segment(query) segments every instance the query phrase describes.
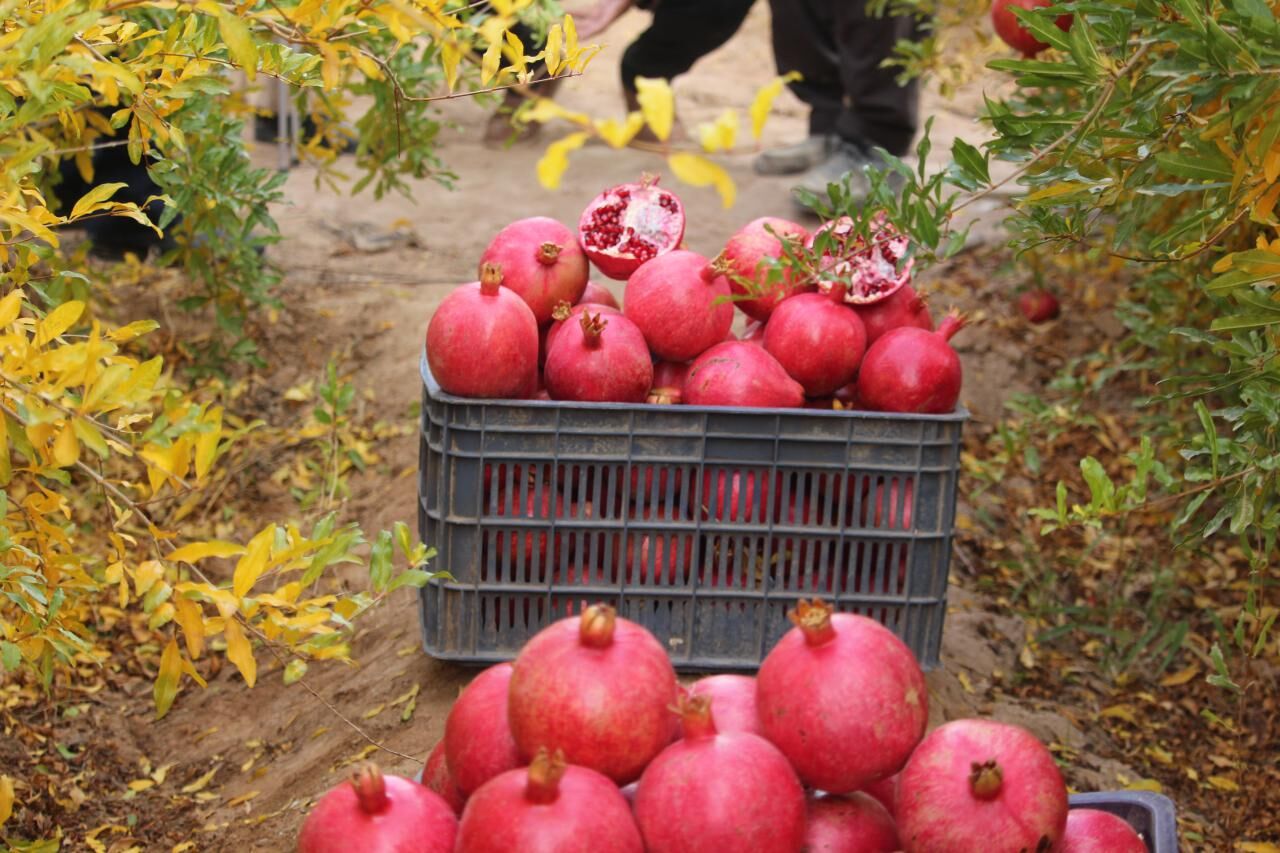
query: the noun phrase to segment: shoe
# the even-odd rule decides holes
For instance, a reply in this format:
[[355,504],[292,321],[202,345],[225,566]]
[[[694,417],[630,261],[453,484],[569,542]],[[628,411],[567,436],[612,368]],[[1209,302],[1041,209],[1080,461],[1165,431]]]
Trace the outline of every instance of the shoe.
[[781,175],[800,174],[817,166],[823,162],[831,155],[837,144],[837,137],[830,135],[813,135],[798,143],[764,151],[756,157],[753,165],[756,173],[762,175]]
[[845,182],[849,197],[854,200],[864,199],[870,193],[871,183],[867,171],[885,171],[887,184],[896,192],[903,184],[903,177],[896,172],[885,170],[884,162],[862,145],[847,141],[840,141],[828,158],[808,170],[792,188],[793,200],[800,206],[809,209],[800,198],[803,193],[811,193],[820,198],[827,198],[829,185]]

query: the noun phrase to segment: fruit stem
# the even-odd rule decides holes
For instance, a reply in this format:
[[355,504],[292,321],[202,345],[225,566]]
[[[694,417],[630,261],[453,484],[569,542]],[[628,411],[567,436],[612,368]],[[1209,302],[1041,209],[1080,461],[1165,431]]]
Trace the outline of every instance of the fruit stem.
[[496,296],[499,292],[500,286],[503,280],[503,275],[501,266],[497,264],[487,263],[481,265],[481,275],[480,282],[482,294],[489,296]]
[[547,804],[557,801],[559,794],[559,783],[566,771],[567,765],[563,751],[558,749],[552,754],[544,747],[540,747],[529,767],[525,795],[526,800],[538,804]]
[[385,811],[389,805],[384,778],[376,765],[372,763],[364,763],[358,767],[352,775],[350,781],[354,789],[360,809],[366,814],[375,815]]
[[580,642],[584,645],[594,648],[604,648],[612,645],[616,621],[616,609],[606,604],[593,604],[584,609],[580,621]]
[[943,319],[939,325],[937,332],[940,335],[946,340],[950,340],[955,333],[959,331],[967,325],[968,321],[967,317],[957,310],[952,309]]
[[711,708],[712,700],[710,696],[690,696],[686,694],[677,699],[676,710],[681,717],[683,728],[683,738],[690,739],[712,737],[718,734]]
[[811,601],[801,599],[793,610],[788,613],[789,619],[803,632],[807,645],[814,646],[825,644],[835,638],[835,632],[831,620],[833,610],[831,606],[816,598]]
[[584,345],[589,349],[596,349],[600,347],[602,340],[601,334],[608,324],[607,320],[602,319],[602,314],[597,313],[593,316],[588,312],[584,310],[580,319]]
[[970,788],[973,795],[979,800],[988,801],[994,799],[1000,792],[1002,785],[1002,771],[994,758],[982,763],[972,762],[969,780]]
[[558,257],[562,250],[561,246],[552,242],[544,242],[539,247],[536,257],[539,263],[546,265],[552,265],[557,262]]
[[566,300],[560,300],[554,307],[552,313],[553,320],[563,321],[568,319],[571,314],[573,306]]

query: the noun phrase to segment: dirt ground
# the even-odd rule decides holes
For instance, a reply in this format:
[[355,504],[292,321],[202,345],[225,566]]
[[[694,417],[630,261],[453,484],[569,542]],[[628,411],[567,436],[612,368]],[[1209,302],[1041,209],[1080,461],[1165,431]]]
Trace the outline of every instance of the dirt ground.
[[[537,186],[533,168],[545,144],[568,129],[550,126],[534,145],[516,145],[501,155],[479,143],[487,113],[473,104],[456,100],[441,112],[455,126],[443,133],[439,155],[459,177],[455,192],[424,183],[412,199],[341,196],[315,188],[311,169],[297,167],[287,182],[288,203],[276,210],[285,239],[271,254],[287,273],[284,312],[262,353],[272,367],[263,380],[279,390],[319,371],[331,351],[351,344],[355,384],[375,392],[371,407],[385,420],[412,424],[419,395],[418,356],[429,315],[452,285],[473,279],[478,256],[493,233],[510,219],[539,214],[574,223],[584,204],[605,185],[663,168],[656,155],[591,146],[574,153],[562,187],[552,193]],[[373,751],[367,740],[301,686],[283,687],[278,666],[264,667],[252,692],[227,668],[204,689],[186,689],[165,721],[153,723],[146,683],[134,683],[114,705],[112,737],[125,762],[145,756],[155,766],[172,764],[167,783],[146,794],[168,805],[169,830],[151,834],[172,844],[189,839],[201,850],[289,850],[309,803],[343,777],[349,764]],[[388,771],[412,774],[440,735],[448,707],[473,671],[429,659],[421,650],[415,594],[406,590],[364,622],[354,644],[355,666],[314,665],[307,680],[340,714],[382,744],[413,759],[384,752],[374,755]],[[1118,788],[1137,774],[1091,754],[1087,732],[1066,716],[1000,689],[1001,674],[1013,670],[1027,633],[1020,621],[987,613],[972,596],[955,585],[944,640],[943,667],[929,674],[933,722],[980,713],[1027,725],[1042,738],[1077,755],[1071,783],[1078,788]],[[675,85],[682,119],[690,128],[732,106],[743,110],[757,87],[772,78],[767,7],[759,3],[741,33]],[[692,249],[712,255],[738,226],[762,214],[792,216],[785,179],[757,178],[745,153],[726,158],[740,193],[735,208],[723,210],[713,190],[680,189],[689,214],[688,241]],[[966,379],[965,400],[978,420],[993,420],[1006,396],[1045,381],[1047,370],[1024,355],[1024,331],[959,338]],[[359,479],[347,511],[371,530],[415,520],[416,439],[410,434],[380,448],[384,461],[377,474]],[[631,12],[608,34],[609,47],[583,78],[567,82],[559,98],[566,106],[599,115],[622,114],[616,62],[629,36],[645,25],[645,15]],[[953,299],[1001,329],[978,300],[1013,281],[995,275],[996,262],[977,252],[932,276],[926,285],[945,308]],[[928,95],[924,111],[937,117],[934,149],[945,152],[953,135],[981,136],[973,120],[981,89],[975,86],[951,102]],[[765,146],[798,139],[805,131],[804,109],[784,93],[765,133]],[[362,251],[357,234],[390,230],[407,222],[419,239],[382,252]],[[992,205],[979,232],[978,243],[995,235],[1000,211]],[[953,561],[953,578],[962,583],[982,568]],[[214,771],[196,795],[177,793]],[[273,162],[274,151],[258,152],[264,164]]]

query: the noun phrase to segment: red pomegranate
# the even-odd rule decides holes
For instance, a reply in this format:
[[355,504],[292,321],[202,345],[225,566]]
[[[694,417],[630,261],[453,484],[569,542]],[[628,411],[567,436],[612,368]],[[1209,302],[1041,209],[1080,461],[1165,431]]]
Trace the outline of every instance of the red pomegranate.
[[712,703],[717,731],[725,733],[740,732],[763,736],[758,714],[756,699],[756,681],[754,677],[734,674],[720,674],[705,677],[695,682],[688,690],[689,697],[706,696]]
[[[526,580],[545,581],[547,568],[558,565],[563,543],[560,531],[555,532],[548,547],[548,533],[544,530],[534,531],[497,532],[495,544],[500,553],[506,553],[514,575],[523,570]],[[508,493],[500,486],[495,496],[495,505],[490,514],[502,517],[544,519],[564,517],[566,506],[563,496],[550,486],[539,488],[531,484],[523,488],[517,485],[508,502]],[[518,500],[523,490],[524,501]]]
[[507,694],[512,672],[512,664],[502,663],[484,670],[465,688],[447,715],[444,738],[447,768],[463,794],[470,794],[494,776],[522,765],[516,745],[511,736],[507,720]]
[[900,776],[896,812],[900,836],[908,853],[928,853],[971,849],[997,853],[1052,850],[1061,838],[1066,824],[1068,805],[1067,788],[1049,750],[1029,732],[1018,726],[986,720],[964,719],[946,723],[929,734],[918,746]]
[[900,327],[885,334],[866,351],[858,376],[858,397],[868,409],[889,412],[941,414],[954,411],[959,398],[962,381],[962,369],[960,359],[949,343],[950,338],[966,323],[959,314],[953,313],[943,319],[936,333],[913,327]]
[[725,339],[733,320],[733,305],[725,299],[730,293],[727,279],[714,273],[705,256],[687,250],[675,250],[662,255],[640,268],[628,279],[624,295],[624,314],[638,325],[656,358],[671,361],[689,361]]
[[732,236],[714,263],[716,270],[727,278],[734,294],[742,298],[734,300],[737,307],[754,320],[766,321],[776,306],[790,295],[812,289],[813,285],[802,282],[789,268],[771,274],[767,261],[781,258],[784,253],[784,240],[794,250],[804,245],[809,238],[808,230],[796,223],[774,217],[761,217],[749,223]]
[[1147,853],[1147,845],[1129,823],[1116,815],[1100,810],[1080,808],[1068,811],[1065,831],[1054,853]]
[[459,823],[453,812],[441,797],[416,782],[396,776],[383,776],[375,765],[365,764],[356,771],[351,778],[326,793],[307,816],[298,838],[297,850],[301,853],[348,853],[353,850],[382,851],[389,853],[452,853]]
[[777,496],[781,483],[781,475],[776,475],[771,482],[764,471],[704,470],[702,484],[702,518],[720,521],[762,523],[777,517],[780,509],[776,506],[770,510],[770,492]]
[[588,257],[606,277],[616,280],[626,280],[643,264],[676,248],[682,242],[685,225],[685,215],[681,202],[675,194],[657,186],[657,178],[645,177],[641,182],[624,184],[607,189],[591,202],[581,216],[579,224],[579,240]]
[[599,604],[586,607],[579,618],[568,618],[553,623],[529,640],[517,658],[509,692],[509,717],[512,733],[523,756],[533,756],[539,748],[562,749],[570,762],[599,771],[621,785],[635,780],[653,757],[671,740],[675,722],[668,709],[676,699],[678,685],[668,655],[652,634],[632,621],[618,618],[613,607]]
[[829,793],[850,793],[900,770],[925,731],[928,699],[923,674],[911,650],[893,633],[875,621],[856,614],[833,613],[831,607],[816,600],[812,603],[801,601],[789,615],[796,626],[783,637],[763,661],[757,676],[759,713],[765,734],[788,758],[805,784]]
[[589,280],[582,296],[578,300],[577,305],[589,304],[603,305],[619,311],[620,306],[611,291],[604,286]]
[[653,376],[653,385],[646,400],[649,404],[676,405],[682,403],[683,386],[691,366],[688,363],[661,361],[654,365]]
[[807,826],[804,853],[893,853],[901,848],[893,818],[877,800],[863,793],[852,793],[844,795],[809,795],[807,802]]
[[1020,312],[1028,322],[1035,324],[1043,323],[1056,318],[1060,313],[1060,305],[1055,295],[1046,290],[1038,289],[1024,292],[1019,298],[1018,307]]
[[562,328],[569,322],[581,317],[584,312],[589,310],[594,314],[599,314],[606,317],[623,313],[618,309],[592,303],[581,303],[571,306],[565,301],[557,305],[553,312],[553,321],[546,329],[543,346],[543,363],[550,350],[551,346],[559,335]]
[[536,381],[539,338],[535,316],[514,291],[502,286],[503,276],[496,266],[482,267],[481,281],[459,286],[444,299],[430,320],[426,338],[428,364],[432,375],[445,392],[459,396],[478,398],[523,398]]
[[886,299],[909,282],[913,259],[906,256],[909,245],[907,238],[898,232],[882,211],[877,213],[868,230],[870,243],[859,235],[853,220],[847,216],[824,224],[810,239],[809,247],[821,251],[818,288],[822,292],[833,292],[854,305],[869,305]]
[[[1029,59],[1050,46],[1040,41],[1015,17],[1012,8],[1031,9],[1055,5],[1051,0],[993,0],[991,15],[995,31],[1006,44],[1023,54]],[[1069,31],[1074,17],[1070,14],[1059,15],[1055,22],[1057,27],[1064,31]]]
[[470,798],[458,830],[456,853],[643,853],[643,845],[626,798],[610,780],[593,770],[567,764],[559,751],[552,755],[542,748],[527,769],[510,770],[487,783]]
[[886,810],[891,817],[896,816],[896,793],[899,773],[889,777],[878,780],[864,787],[862,792],[876,799]]
[[456,814],[460,815],[465,804],[466,797],[458,787],[448,768],[443,739],[442,737],[432,750],[424,766],[422,784],[442,798]]
[[703,853],[707,851],[751,851],[757,853],[797,853],[804,843],[805,809],[803,789],[784,756],[766,740],[750,733],[717,731],[710,697],[683,698],[679,704],[684,737],[665,749],[645,770],[635,795],[634,812],[648,853]]
[[485,264],[499,265],[503,274],[503,284],[517,293],[529,305],[539,325],[550,322],[553,309],[559,301],[577,302],[586,288],[588,273],[587,259],[570,229],[555,220],[545,217],[533,217],[512,222],[496,235],[481,257],[481,270]]
[[858,314],[838,300],[833,300],[829,294],[802,293],[783,300],[774,310],[765,329],[764,347],[803,388],[806,396],[819,397],[832,394],[855,379],[866,347],[866,333]]
[[612,402],[635,403],[644,402],[652,386],[653,366],[642,333],[626,316],[616,313],[609,317],[586,309],[575,323],[562,327],[549,351],[544,372],[547,389],[552,399],[586,402]]
[[688,405],[703,406],[725,406],[765,408],[801,408],[804,403],[804,390],[763,347],[742,341],[720,343],[710,348],[693,362],[683,390],[683,402]]
[[694,537],[686,534],[662,534],[657,532],[641,534],[631,533],[626,536],[627,550],[621,561],[626,567],[626,583],[668,585],[685,583],[695,563],[693,555]]
[[891,329],[906,326],[912,326],[930,331],[934,330],[934,324],[925,301],[908,283],[885,299],[869,305],[858,305],[855,309],[863,323],[866,334],[867,347]]

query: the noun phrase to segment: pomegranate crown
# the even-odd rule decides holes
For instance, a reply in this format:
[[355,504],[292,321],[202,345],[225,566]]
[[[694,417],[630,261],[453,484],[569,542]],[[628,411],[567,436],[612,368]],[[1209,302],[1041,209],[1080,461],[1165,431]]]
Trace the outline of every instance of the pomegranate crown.
[[1001,768],[995,759],[990,759],[985,762],[972,762],[969,778],[970,789],[975,798],[985,801],[993,799],[1000,793],[1003,776]]
[[492,263],[485,263],[481,265],[480,276],[481,292],[488,295],[496,295],[503,280],[503,274],[501,265]]
[[834,638],[835,633],[832,624],[833,607],[821,600],[816,598],[811,600],[802,599],[798,601],[796,607],[788,613],[788,618],[803,634],[808,645],[820,645]]
[[373,815],[380,813],[390,804],[386,792],[385,780],[378,766],[368,761],[358,766],[353,772],[349,781],[355,792],[359,808],[367,814]]
[[617,619],[615,607],[602,603],[588,606],[582,612],[579,625],[579,636],[582,644],[593,648],[604,648],[612,644]]
[[717,732],[711,708],[712,704],[712,697],[705,695],[692,696],[687,690],[682,690],[671,710],[680,716],[683,728],[683,738],[688,739],[715,736]]
[[580,324],[584,337],[584,343],[589,347],[599,347],[601,340],[601,334],[608,324],[601,313],[592,314],[584,310],[580,319]]
[[553,308],[552,315],[553,319],[560,321],[566,320],[571,316],[573,305],[566,300],[559,300]]
[[549,241],[540,244],[536,257],[539,263],[546,265],[552,265],[557,261],[563,247],[556,243]]
[[545,746],[539,748],[528,768],[526,788],[526,798],[532,802],[545,804],[555,801],[559,794],[559,784],[567,769],[567,763],[563,751],[557,748],[552,754]]
[[953,336],[971,322],[968,316],[956,309],[952,309],[942,320],[936,332],[940,336],[949,341]]

